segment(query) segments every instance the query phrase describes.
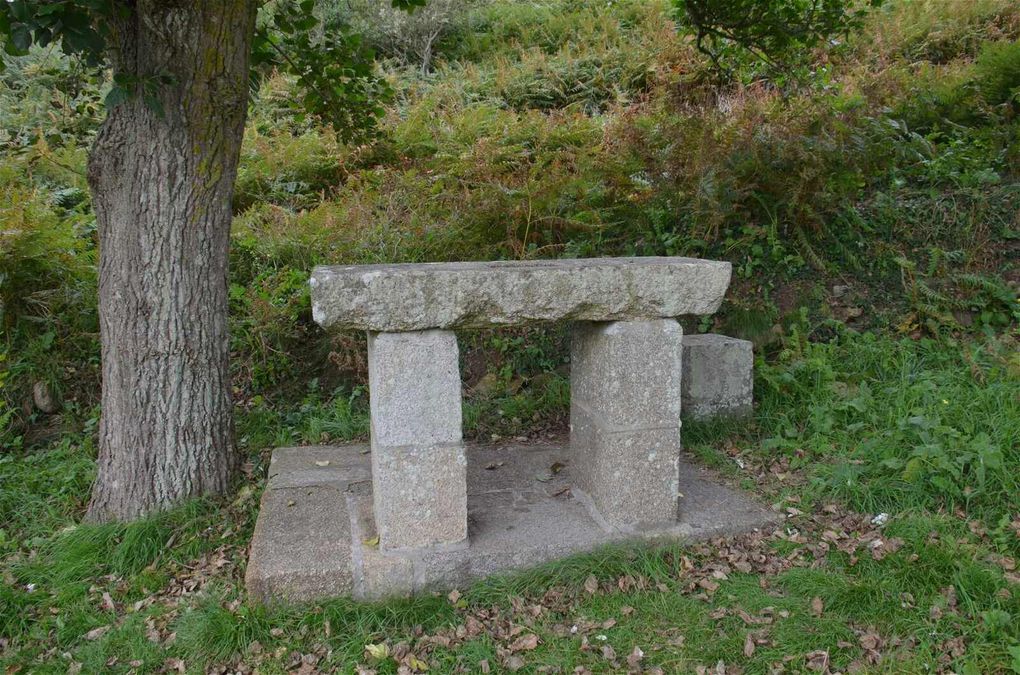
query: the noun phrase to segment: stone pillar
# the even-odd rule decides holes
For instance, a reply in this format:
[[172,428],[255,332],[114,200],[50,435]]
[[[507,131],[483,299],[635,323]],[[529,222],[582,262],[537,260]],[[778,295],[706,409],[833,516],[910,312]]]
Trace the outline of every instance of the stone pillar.
[[576,486],[589,498],[598,515],[613,529],[629,531],[675,523],[677,514],[680,431],[682,328],[674,319],[574,324],[571,349],[571,445]]
[[704,419],[719,416],[740,416],[750,414],[753,406],[753,351],[751,342],[716,334],[686,335],[683,339],[683,395],[682,402],[684,414],[692,419]]
[[457,340],[453,332],[442,329],[399,333],[368,333],[372,471],[374,512],[381,548],[385,550],[411,549],[465,543],[467,537],[466,462],[462,438],[461,384],[459,373]]

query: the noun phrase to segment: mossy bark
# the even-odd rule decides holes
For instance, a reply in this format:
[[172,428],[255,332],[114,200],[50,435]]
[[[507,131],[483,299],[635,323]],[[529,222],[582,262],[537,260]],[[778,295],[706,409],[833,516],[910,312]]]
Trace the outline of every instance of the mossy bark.
[[129,520],[173,505],[189,497],[226,491],[238,466],[233,440],[229,363],[227,273],[231,204],[247,106],[247,85],[256,0],[192,0],[185,2],[138,0],[116,27],[111,56],[116,72],[151,83],[150,90],[159,103],[146,99],[144,85],[132,98],[110,110],[92,149],[88,171],[100,237],[99,301],[103,382],[98,472],[88,513],[90,521]]

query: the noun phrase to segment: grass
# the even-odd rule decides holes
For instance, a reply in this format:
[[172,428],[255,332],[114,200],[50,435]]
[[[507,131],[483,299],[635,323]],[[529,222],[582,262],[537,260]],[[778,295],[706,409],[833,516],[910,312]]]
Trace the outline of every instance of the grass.
[[[73,525],[89,481],[70,482],[59,500],[52,480],[69,462],[68,448],[39,455],[32,461],[0,463],[6,498],[3,515],[15,535],[3,569],[4,664],[42,672],[59,671],[79,662],[84,673],[103,669],[153,672],[178,659],[190,670],[240,663],[257,664],[261,672],[286,672],[304,658],[323,671],[361,664],[396,673],[399,658],[411,653],[436,672],[478,668],[483,659],[493,668],[555,666],[567,672],[579,667],[602,672],[624,669],[636,646],[643,654],[641,665],[681,673],[720,662],[761,673],[780,663],[797,671],[825,657],[834,671],[856,664],[880,671],[1009,672],[1019,633],[1020,595],[1011,563],[1020,553],[1020,508],[1015,487],[1018,382],[1013,343],[999,339],[968,345],[843,333],[826,343],[790,340],[775,358],[757,365],[759,404],[753,424],[717,423],[685,426],[688,447],[794,514],[773,536],[719,540],[710,544],[609,548],[525,572],[490,579],[464,589],[454,600],[441,595],[366,605],[343,599],[315,605],[266,608],[245,604],[242,580],[246,544],[253,523],[261,479],[248,480],[230,503],[206,501],[130,525]],[[926,475],[914,484],[902,479],[903,466],[887,460],[912,456],[916,432],[899,424],[905,418],[936,415],[951,432],[940,432],[945,455],[954,458],[981,429],[1000,447],[1001,466],[987,468],[984,487],[965,471],[949,490]],[[273,422],[299,439],[332,423],[339,435],[364,433],[347,403],[334,407],[308,404],[301,415]],[[54,504],[49,518],[35,523],[19,505],[46,498]],[[848,486],[836,479],[854,459],[869,470]],[[897,452],[873,457],[884,446],[867,440],[890,435]],[[376,662],[366,652],[366,646],[384,644],[390,655]],[[535,634],[536,648],[511,650],[518,637]],[[868,522],[880,509],[892,515],[882,529]],[[897,544],[876,557],[874,540]],[[708,590],[697,583],[706,577],[719,585]],[[971,482],[975,493],[960,497]]]

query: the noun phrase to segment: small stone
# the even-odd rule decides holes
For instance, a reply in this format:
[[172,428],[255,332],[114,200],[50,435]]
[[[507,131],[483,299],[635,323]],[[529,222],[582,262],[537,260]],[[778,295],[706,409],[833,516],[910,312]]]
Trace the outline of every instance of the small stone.
[[45,414],[52,414],[56,412],[61,408],[58,400],[48,383],[42,381],[38,381],[33,385],[32,394],[33,405],[41,412]]

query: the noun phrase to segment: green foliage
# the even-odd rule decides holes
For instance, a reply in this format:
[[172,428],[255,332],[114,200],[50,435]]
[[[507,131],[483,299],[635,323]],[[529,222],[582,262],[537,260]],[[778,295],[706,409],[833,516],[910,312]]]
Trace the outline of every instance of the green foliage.
[[988,43],[982,50],[975,63],[977,87],[986,101],[993,105],[1008,103],[1017,104],[1020,93],[1020,42]]
[[[381,105],[392,94],[384,80],[376,74],[373,63],[374,53],[362,45],[361,38],[342,27],[335,27],[329,30],[318,30],[320,23],[313,0],[284,0],[271,5],[265,22],[256,34],[253,46],[253,69],[281,68],[293,76],[303,94],[293,100],[299,116],[306,111],[334,128],[347,141],[374,129],[376,119],[385,112]],[[409,4],[404,0],[394,0],[394,6]],[[415,0],[414,4],[423,4],[423,0]]]
[[[252,68],[278,67],[291,73],[305,92],[297,99],[304,109],[324,120],[346,139],[373,129],[376,119],[383,111],[378,102],[388,94],[384,81],[373,72],[371,51],[363,49],[359,37],[339,28],[320,32],[314,0],[281,0],[268,5],[252,43]],[[43,2],[14,0],[0,4],[0,36],[7,54],[25,56],[33,44],[42,47],[55,43],[66,55],[80,58],[91,68],[103,64],[109,55],[110,41],[122,23],[138,10],[133,3],[122,0],[50,0]],[[129,63],[116,62],[112,86],[106,96],[106,105],[111,107],[137,95],[158,112],[163,112],[158,91],[170,83],[169,74],[131,72]],[[425,0],[392,0],[393,7],[409,11],[425,4]]]
[[1020,461],[1020,399],[1015,367],[1009,360],[1014,344],[1009,340],[972,346],[923,340],[890,341],[843,331],[830,343],[809,343],[796,331],[775,364],[761,367],[756,389],[763,402],[762,452],[767,456],[789,455],[795,464],[810,465],[818,481],[814,490],[821,498],[841,497],[854,508],[869,512],[897,512],[913,508],[963,508],[990,523],[1020,507],[1016,497],[1020,488],[1015,469]]
[[102,109],[101,78],[95,69],[86,67],[81,61],[65,58],[48,48],[33,47],[27,56],[19,57],[6,56],[3,60],[7,67],[0,75],[0,147],[12,152],[25,151],[42,142],[56,148],[78,144],[97,127]]
[[484,3],[467,0],[431,0],[415,12],[407,12],[381,2],[370,0],[324,0],[316,3],[325,27],[340,25],[348,26],[365,39],[382,56],[394,59],[402,65],[416,65],[426,74],[431,68],[437,48],[445,40],[460,36],[466,28],[470,10],[475,6]]
[[883,0],[869,0],[865,3],[857,3],[850,0],[675,0],[680,25],[695,32],[697,48],[710,57],[717,67],[723,68],[734,59],[734,50],[743,50],[773,65],[789,64],[792,60],[801,58],[811,50],[824,45],[838,37],[844,37],[861,26],[868,9],[880,5]]

